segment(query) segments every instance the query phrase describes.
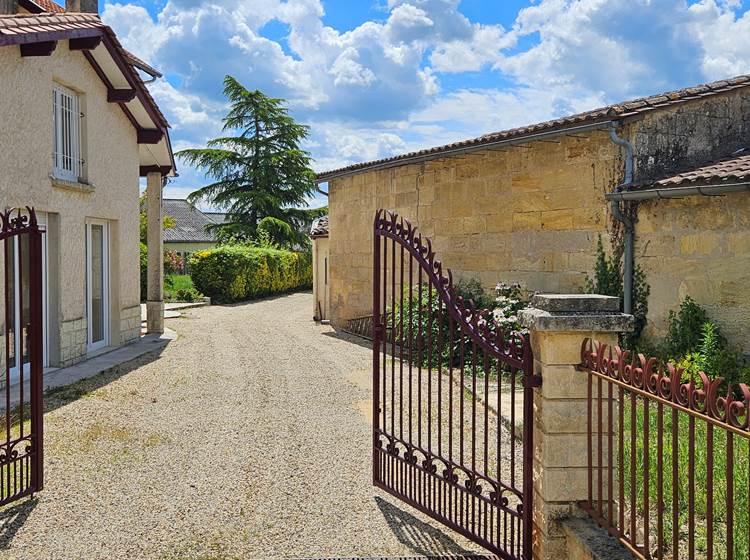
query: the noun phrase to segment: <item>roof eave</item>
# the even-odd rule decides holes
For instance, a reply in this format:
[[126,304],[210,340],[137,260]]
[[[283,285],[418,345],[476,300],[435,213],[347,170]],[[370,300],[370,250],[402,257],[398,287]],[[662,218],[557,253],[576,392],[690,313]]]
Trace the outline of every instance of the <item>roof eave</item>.
[[490,149],[507,145],[523,144],[548,138],[577,132],[592,131],[607,128],[611,123],[620,121],[620,116],[600,119],[584,124],[576,123],[561,126],[539,132],[535,132],[512,137],[493,140],[479,141],[473,144],[453,147],[437,148],[427,153],[418,152],[411,156],[397,156],[393,159],[389,159],[373,162],[369,164],[360,164],[316,175],[316,182],[320,184],[331,180],[364,172],[368,172],[414,164],[469,153]]

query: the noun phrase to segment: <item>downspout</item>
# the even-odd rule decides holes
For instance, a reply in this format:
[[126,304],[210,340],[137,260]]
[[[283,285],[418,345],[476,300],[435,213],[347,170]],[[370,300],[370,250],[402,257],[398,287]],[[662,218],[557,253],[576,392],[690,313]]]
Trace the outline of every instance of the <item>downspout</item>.
[[[619,200],[611,200],[611,208],[613,217],[624,225],[624,230],[623,310],[624,314],[632,314],[633,308],[634,255],[634,222],[622,212]],[[625,170],[624,181],[615,188],[615,192],[621,192],[631,185],[633,181],[633,146],[629,141],[618,136],[616,130],[616,125],[613,121],[609,127],[610,139],[615,143],[625,148]]]

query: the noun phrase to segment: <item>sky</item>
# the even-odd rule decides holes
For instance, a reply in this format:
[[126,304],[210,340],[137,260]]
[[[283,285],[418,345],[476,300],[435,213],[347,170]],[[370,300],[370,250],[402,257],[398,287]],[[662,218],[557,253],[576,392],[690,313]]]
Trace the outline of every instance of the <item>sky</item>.
[[[750,72],[750,0],[142,0],[104,3],[103,20],[115,30],[125,47],[166,74],[149,87],[170,122],[174,150],[204,146],[208,139],[218,136],[227,106],[221,90],[225,75],[232,75],[247,87],[285,100],[293,118],[311,127],[304,148],[312,154],[314,171],[323,171],[541,121],[621,101]],[[178,176],[166,187],[165,197],[182,198],[208,182],[202,172],[178,161]],[[325,205],[324,196],[311,199],[311,206]]]

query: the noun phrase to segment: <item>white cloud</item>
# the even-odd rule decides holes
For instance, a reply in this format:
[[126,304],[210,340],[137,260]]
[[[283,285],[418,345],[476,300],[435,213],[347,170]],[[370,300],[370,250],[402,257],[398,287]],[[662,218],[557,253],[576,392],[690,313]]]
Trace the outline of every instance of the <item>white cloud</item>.
[[[169,0],[155,19],[136,4],[107,3],[103,15],[126,47],[164,71],[175,86],[160,80],[151,89],[172,123],[175,147],[200,145],[218,132],[225,107],[220,87],[226,73],[236,77],[247,86],[287,100],[295,117],[313,127],[308,144],[319,171],[535,122],[640,95],[750,71],[750,16],[736,0],[539,0],[521,11],[510,28],[470,21],[461,12],[460,0],[387,0],[383,21],[367,21],[345,33],[324,24],[325,0]],[[482,79],[471,87],[446,87],[444,83],[458,84],[466,71]],[[286,30],[282,41],[264,37],[267,24]],[[181,167],[182,181],[200,182],[199,172]]]

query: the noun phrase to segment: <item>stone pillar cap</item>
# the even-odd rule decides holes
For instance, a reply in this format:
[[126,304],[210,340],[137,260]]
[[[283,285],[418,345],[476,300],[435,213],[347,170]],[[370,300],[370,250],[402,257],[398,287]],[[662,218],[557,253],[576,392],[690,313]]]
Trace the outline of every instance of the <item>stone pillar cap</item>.
[[615,297],[595,294],[538,294],[533,296],[531,302],[531,306],[538,309],[550,312],[591,312],[595,311],[604,312],[619,312],[619,298]]
[[619,312],[619,298],[615,297],[592,294],[537,294],[532,299],[530,307],[519,312],[519,320],[524,327],[538,331],[577,332],[630,332],[634,330],[634,316]]

